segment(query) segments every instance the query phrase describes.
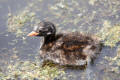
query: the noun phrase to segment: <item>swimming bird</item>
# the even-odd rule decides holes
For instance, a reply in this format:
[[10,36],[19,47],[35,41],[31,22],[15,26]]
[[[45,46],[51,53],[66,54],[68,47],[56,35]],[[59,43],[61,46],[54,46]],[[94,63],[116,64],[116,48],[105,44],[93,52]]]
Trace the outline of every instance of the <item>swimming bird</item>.
[[78,32],[58,33],[57,35],[56,30],[56,29],[55,25],[51,22],[47,21],[41,21],[41,22],[37,24],[34,28],[34,29],[30,34],[29,32],[28,36],[34,36],[43,37],[44,41],[43,40],[43,44],[40,49],[40,56],[45,60],[49,60],[55,62],[53,63],[57,63],[61,65],[66,65],[79,66],[84,65],[91,62],[94,58],[95,59],[98,54],[101,50],[101,43],[99,39],[95,36],[89,34],[85,34]]

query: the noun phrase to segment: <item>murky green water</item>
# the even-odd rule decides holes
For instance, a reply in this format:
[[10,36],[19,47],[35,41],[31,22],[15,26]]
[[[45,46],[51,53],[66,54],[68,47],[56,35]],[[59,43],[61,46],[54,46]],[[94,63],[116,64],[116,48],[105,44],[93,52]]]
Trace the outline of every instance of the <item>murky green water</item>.
[[[4,73],[8,71],[7,69],[9,65],[21,62],[29,61],[34,62],[39,55],[38,53],[39,49],[39,45],[41,44],[41,39],[39,38],[31,38],[26,36],[32,29],[34,24],[35,24],[41,20],[47,20],[52,22],[56,24],[58,33],[59,32],[68,30],[68,32],[75,31],[88,32],[93,34],[97,34],[98,33],[105,27],[114,27],[114,25],[116,25],[120,24],[120,1],[118,0],[0,0],[0,52],[0,71]],[[120,80],[120,66],[119,61],[120,63],[119,47],[119,43],[112,47],[112,48],[108,46],[103,47],[102,51],[101,52],[97,59],[95,60],[93,65],[91,65],[90,69],[83,70],[67,69],[65,71],[65,76],[66,74],[68,80]]]

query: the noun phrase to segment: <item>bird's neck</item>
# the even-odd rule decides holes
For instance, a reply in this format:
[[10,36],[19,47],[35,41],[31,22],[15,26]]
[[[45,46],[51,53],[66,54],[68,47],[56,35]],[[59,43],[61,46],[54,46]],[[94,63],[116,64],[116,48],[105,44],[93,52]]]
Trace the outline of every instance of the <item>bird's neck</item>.
[[49,36],[45,36],[44,39],[44,44],[48,44],[54,41],[56,36],[54,35],[47,35]]
[[52,47],[53,43],[55,40],[55,35],[48,35],[50,36],[45,36],[44,39],[44,41],[41,47],[39,48],[41,49],[48,50]]
[[42,46],[41,45],[41,49],[49,50],[54,44],[56,41],[57,40],[62,36],[62,34],[58,34],[56,35],[51,35],[44,37],[44,42]]

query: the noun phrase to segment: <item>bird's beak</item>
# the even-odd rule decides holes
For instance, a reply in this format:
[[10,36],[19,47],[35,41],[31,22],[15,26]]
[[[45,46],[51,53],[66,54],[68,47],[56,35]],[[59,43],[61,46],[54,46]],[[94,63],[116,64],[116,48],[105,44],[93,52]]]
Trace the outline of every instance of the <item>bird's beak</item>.
[[38,33],[34,31],[30,32],[27,36],[31,36],[29,37],[33,36],[36,36],[40,33]]

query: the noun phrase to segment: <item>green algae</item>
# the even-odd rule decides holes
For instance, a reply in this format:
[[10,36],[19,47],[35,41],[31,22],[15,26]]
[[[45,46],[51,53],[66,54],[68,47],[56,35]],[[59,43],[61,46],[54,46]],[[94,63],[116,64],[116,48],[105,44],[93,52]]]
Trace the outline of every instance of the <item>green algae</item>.
[[18,80],[16,79],[27,80],[35,80],[33,79],[42,80],[54,80],[52,79],[62,77],[59,79],[64,80],[66,80],[65,77],[62,76],[66,73],[61,69],[56,68],[58,67],[52,67],[46,66],[42,67],[38,64],[34,62],[26,61],[24,62],[19,62],[15,64],[12,64],[8,66],[8,70],[6,74],[0,73],[0,77],[1,75],[0,79],[7,80],[5,79],[10,79],[14,80],[12,79]]
[[35,14],[34,12],[30,12],[29,10],[24,10],[21,12],[17,13],[17,15],[13,15],[10,13],[8,13],[8,22],[7,20],[8,27],[8,31],[13,33],[17,35],[15,36],[19,36],[18,37],[25,34],[25,30],[24,32],[25,29],[22,28],[26,28],[24,26],[28,23],[32,22],[34,20]]
[[94,5],[97,0],[89,0],[89,4],[91,5]]
[[106,46],[115,47],[116,43],[118,43],[120,40],[120,25],[116,25],[112,26],[111,25],[109,21],[104,21],[104,25],[103,23],[104,26],[97,35],[98,36],[100,37],[103,42],[104,40],[104,45]]
[[[104,71],[105,75],[104,73],[104,79],[107,80],[113,80],[117,79],[115,80],[120,79],[120,75],[119,77],[120,73],[120,67],[119,69],[120,65],[120,46],[117,47],[117,52],[115,56],[114,57],[110,57],[106,56],[105,58],[108,62],[108,65]],[[108,77],[111,76],[113,77]]]

